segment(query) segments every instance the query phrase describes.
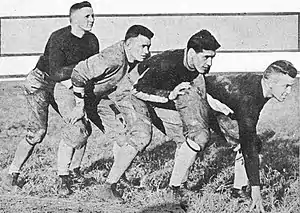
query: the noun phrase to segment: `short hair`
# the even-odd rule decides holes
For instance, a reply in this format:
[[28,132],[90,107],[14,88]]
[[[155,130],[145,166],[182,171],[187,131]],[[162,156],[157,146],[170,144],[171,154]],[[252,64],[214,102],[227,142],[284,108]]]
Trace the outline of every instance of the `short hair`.
[[207,50],[211,50],[216,51],[221,46],[215,38],[208,30],[202,29],[202,30],[193,35],[189,40],[187,44],[187,49],[189,50],[190,48],[194,49],[196,53],[204,51],[203,50],[203,49]]
[[279,74],[281,73],[286,75],[286,74],[293,78],[295,78],[297,74],[297,70],[291,62],[284,60],[277,60],[268,66],[266,70],[264,72],[263,76],[265,79],[269,79],[270,75],[275,74]]
[[148,38],[149,39],[151,39],[154,35],[154,34],[151,30],[144,26],[140,25],[134,25],[130,27],[127,31],[125,36],[125,40],[126,42],[129,38],[133,38],[139,36],[137,35],[142,35]]
[[92,5],[89,3],[91,2],[85,1],[77,3],[76,3],[71,6],[69,11],[69,15],[70,15],[74,12],[80,9],[85,7],[89,7],[92,8]]

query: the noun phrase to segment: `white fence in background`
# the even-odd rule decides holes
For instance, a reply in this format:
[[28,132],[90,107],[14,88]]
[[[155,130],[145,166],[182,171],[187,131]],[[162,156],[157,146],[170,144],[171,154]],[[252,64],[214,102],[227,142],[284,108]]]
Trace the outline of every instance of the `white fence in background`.
[[[169,49],[183,48],[191,35],[200,29],[204,28],[210,30],[215,36],[222,46],[214,60],[211,72],[259,72],[264,71],[269,64],[276,60],[286,60],[291,61],[300,71],[300,41],[299,37],[300,27],[299,21],[300,13],[294,12],[289,13],[256,13],[206,14],[120,14],[96,15],[95,25],[93,31],[100,41],[100,48],[102,49],[122,39],[128,27],[134,24],[142,24],[150,28],[155,34],[151,48],[152,51],[157,52]],[[50,33],[59,28],[68,25],[69,21],[67,16],[54,16],[28,16],[0,17],[0,79],[25,75],[34,67],[40,54],[42,53]]]

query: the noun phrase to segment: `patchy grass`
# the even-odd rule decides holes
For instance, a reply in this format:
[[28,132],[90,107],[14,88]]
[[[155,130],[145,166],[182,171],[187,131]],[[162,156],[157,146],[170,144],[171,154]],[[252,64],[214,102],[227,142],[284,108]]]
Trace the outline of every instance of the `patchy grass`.
[[[43,143],[36,146],[33,155],[24,166],[21,178],[22,190],[14,195],[0,191],[0,212],[184,212],[182,206],[173,196],[167,187],[173,165],[173,161],[176,145],[171,141],[165,142],[162,134],[156,131],[153,141],[149,147],[135,159],[126,174],[126,179],[121,179],[117,189],[123,194],[126,204],[115,205],[101,196],[102,185],[113,161],[111,148],[113,144],[94,127],[83,162],[82,169],[86,179],[83,185],[73,185],[74,193],[67,198],[58,198],[56,194],[57,181],[56,168],[56,160],[60,129],[64,126],[60,118],[51,108],[49,119],[50,120],[48,133]],[[258,127],[258,132],[263,141],[264,161],[261,170],[262,193],[264,200],[264,205],[267,212],[278,213],[288,212],[293,213],[299,212],[300,207],[299,176],[299,96],[299,89],[298,84],[293,88],[293,94],[283,103],[269,102],[262,112]],[[209,213],[214,212],[247,212],[250,202],[237,199],[230,198],[230,191],[233,181],[233,171],[235,154],[230,146],[222,143],[213,143],[205,152],[198,156],[188,178],[188,186],[190,190],[186,192],[184,208],[189,212]],[[26,104],[20,86],[22,82],[0,82],[0,103],[1,107],[0,120],[0,170],[6,168],[11,162],[17,145],[24,135],[24,128],[26,124]],[[63,89],[59,86],[56,92],[58,102],[63,96]],[[268,135],[271,130],[275,132],[274,136],[269,139]],[[214,137],[214,142],[218,142],[218,137]]]

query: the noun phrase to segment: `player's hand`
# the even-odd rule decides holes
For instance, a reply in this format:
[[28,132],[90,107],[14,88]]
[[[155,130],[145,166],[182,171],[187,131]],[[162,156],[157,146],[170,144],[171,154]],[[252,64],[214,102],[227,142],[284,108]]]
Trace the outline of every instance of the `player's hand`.
[[232,110],[226,105],[222,103],[222,102],[217,99],[213,98],[210,94],[207,93],[207,100],[212,109],[219,112],[223,113],[225,115],[233,114],[234,113],[233,110]]
[[28,92],[32,94],[41,89],[44,89],[51,88],[51,83],[50,85],[48,81],[46,81],[46,74],[41,72],[36,72],[32,71],[26,78],[26,80],[24,84]]
[[260,191],[260,186],[253,186],[252,185],[251,190],[252,203],[249,210],[251,212],[253,212],[255,208],[256,209],[255,212],[265,213],[262,202],[262,199]]
[[190,82],[183,82],[181,83],[175,87],[173,91],[170,92],[172,93],[170,93],[168,98],[170,99],[168,100],[173,100],[177,98],[179,95],[183,95],[184,94],[184,90],[189,89],[191,86]]
[[71,112],[67,117],[67,119],[66,119],[68,123],[73,124],[77,123],[76,122],[84,117],[86,113],[85,112],[84,107],[80,106],[75,106],[73,110]]

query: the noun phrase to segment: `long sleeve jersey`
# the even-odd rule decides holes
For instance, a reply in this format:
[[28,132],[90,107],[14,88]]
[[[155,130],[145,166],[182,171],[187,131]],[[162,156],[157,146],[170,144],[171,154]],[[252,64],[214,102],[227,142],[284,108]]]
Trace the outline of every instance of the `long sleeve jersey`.
[[[264,99],[261,83],[262,75],[252,74],[223,74],[221,75],[213,74],[206,76],[205,80],[207,92],[214,98],[225,104],[233,110],[238,120],[239,128],[240,141],[245,161],[247,174],[251,185],[259,185],[259,165],[258,154],[261,149],[261,142],[257,135],[256,128],[261,110],[268,99]],[[154,56],[139,64],[138,71],[141,76],[134,86],[135,95],[141,99],[153,103],[165,103],[169,102],[168,97],[170,93],[176,86],[182,82],[189,82],[196,78],[199,72],[191,72],[184,65],[184,50],[174,50],[165,52]]]
[[191,82],[195,79],[201,74],[195,70],[187,69],[186,62],[186,51],[183,49],[178,49],[176,50],[171,50],[155,55],[148,59],[138,65],[138,71],[141,76],[138,80],[134,86],[135,95],[139,98],[146,101],[157,103],[165,103],[169,102],[168,97],[173,89],[178,85],[183,82]]
[[[109,95],[110,98],[118,93],[122,93],[122,89],[118,88],[118,85],[120,88],[120,83],[127,75],[129,71],[130,67],[126,55],[124,47],[124,41],[121,41],[103,50],[99,53],[81,62],[75,67],[71,77],[72,83],[75,87],[84,88],[87,94],[91,92],[98,97]],[[127,88],[128,91],[131,88]]]
[[75,65],[81,61],[86,59],[91,56],[97,54],[99,51],[99,44],[98,40],[94,34],[86,31],[82,38],[77,37],[71,33],[71,26],[67,26],[56,31],[52,33],[46,45],[43,55],[39,59],[37,63],[36,68],[44,72],[48,73],[51,79],[57,82],[69,79]]
[[221,73],[223,74],[212,74],[206,77],[206,82],[207,92],[214,98],[219,100],[231,108],[236,116],[239,127],[239,141],[241,145],[242,151],[245,161],[245,165],[247,174],[251,185],[256,186],[260,185],[259,174],[259,160],[258,155],[261,150],[261,142],[257,135],[256,129],[260,113],[268,99],[264,98],[263,93],[262,84],[261,86],[262,75],[253,73],[235,74]]

